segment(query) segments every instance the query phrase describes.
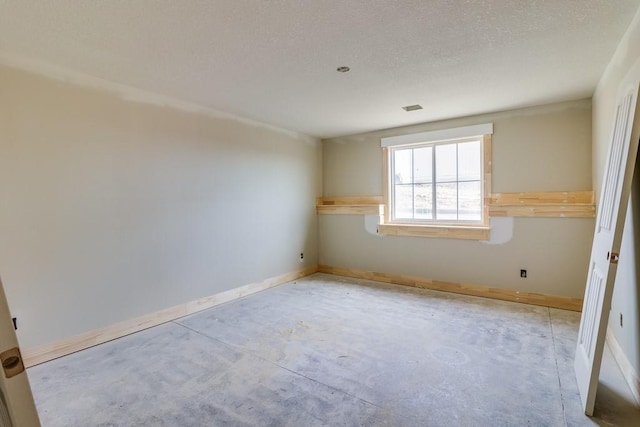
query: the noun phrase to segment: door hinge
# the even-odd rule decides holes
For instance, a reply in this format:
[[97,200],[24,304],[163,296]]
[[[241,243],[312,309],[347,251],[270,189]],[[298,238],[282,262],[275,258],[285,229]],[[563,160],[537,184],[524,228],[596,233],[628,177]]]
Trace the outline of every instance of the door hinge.
[[609,253],[609,251],[607,254],[607,258],[610,262],[612,264],[617,264],[619,260],[619,253]]

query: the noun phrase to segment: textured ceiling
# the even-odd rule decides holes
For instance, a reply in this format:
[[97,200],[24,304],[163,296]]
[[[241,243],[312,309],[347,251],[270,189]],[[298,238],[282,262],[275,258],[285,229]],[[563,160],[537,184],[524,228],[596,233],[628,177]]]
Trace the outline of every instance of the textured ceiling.
[[[440,1],[380,0],[218,0],[214,1],[158,0],[102,1],[76,0],[0,0],[0,56],[18,55],[53,65],[318,137],[326,137],[591,96],[599,78],[639,5],[638,0],[459,0]],[[400,107],[420,103],[425,109],[407,113]],[[340,65],[352,67],[348,74],[335,72]]]

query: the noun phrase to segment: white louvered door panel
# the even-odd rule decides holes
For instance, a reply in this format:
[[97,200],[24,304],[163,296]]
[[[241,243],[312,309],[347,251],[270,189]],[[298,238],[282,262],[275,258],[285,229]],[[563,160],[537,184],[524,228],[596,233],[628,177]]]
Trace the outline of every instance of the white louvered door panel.
[[626,254],[619,254],[624,222],[640,135],[640,121],[636,112],[638,105],[638,79],[640,68],[640,62],[635,66],[620,87],[615,118],[600,197],[593,244],[592,248],[574,364],[574,368],[584,410],[587,415],[593,414],[608,317],[615,279],[618,257]]

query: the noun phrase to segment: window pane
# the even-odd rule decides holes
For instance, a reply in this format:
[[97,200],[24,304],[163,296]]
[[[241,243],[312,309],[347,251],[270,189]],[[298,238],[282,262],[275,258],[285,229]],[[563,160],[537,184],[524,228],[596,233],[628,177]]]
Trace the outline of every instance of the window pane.
[[457,183],[447,183],[445,184],[436,184],[436,200],[437,220],[457,220]]
[[457,177],[457,172],[456,168],[457,164],[456,159],[456,144],[447,144],[445,145],[438,145],[435,147],[436,151],[436,182],[449,182],[456,181]]
[[428,183],[432,182],[432,172],[433,166],[432,161],[432,157],[433,147],[425,147],[421,148],[414,149],[414,183]]
[[484,206],[482,196],[483,181],[482,168],[482,138],[474,138],[416,145],[399,146],[391,148],[390,166],[392,191],[390,203],[391,219],[401,222],[423,221],[428,223],[478,222],[483,220]]
[[394,150],[394,184],[402,184],[411,183],[413,179],[412,170],[412,149],[406,149],[402,150]]
[[415,193],[414,214],[415,219],[433,219],[432,200],[433,184],[417,184],[414,188]]
[[395,192],[394,194],[395,198],[394,203],[394,218],[399,219],[412,219],[413,215],[413,202],[412,185],[395,185],[394,188]]
[[473,180],[481,180],[481,146],[480,141],[473,141],[458,144],[458,180],[462,181]]
[[470,182],[459,182],[459,219],[469,221],[480,221],[482,218],[482,202],[481,181],[474,181]]

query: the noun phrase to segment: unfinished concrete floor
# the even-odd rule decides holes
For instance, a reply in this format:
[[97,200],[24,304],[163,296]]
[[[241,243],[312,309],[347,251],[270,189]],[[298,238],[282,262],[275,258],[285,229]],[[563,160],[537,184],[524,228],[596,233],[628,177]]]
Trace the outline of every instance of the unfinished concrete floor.
[[560,310],[402,287],[319,274],[31,368],[28,372],[43,426],[243,426],[487,426],[640,425],[640,414],[610,355],[606,354],[595,417],[591,420],[582,414],[572,369],[579,314]]

